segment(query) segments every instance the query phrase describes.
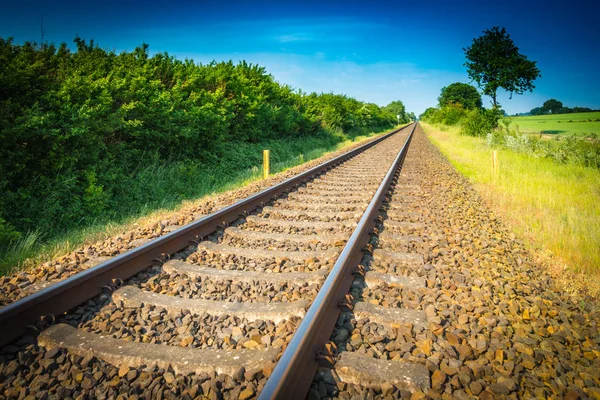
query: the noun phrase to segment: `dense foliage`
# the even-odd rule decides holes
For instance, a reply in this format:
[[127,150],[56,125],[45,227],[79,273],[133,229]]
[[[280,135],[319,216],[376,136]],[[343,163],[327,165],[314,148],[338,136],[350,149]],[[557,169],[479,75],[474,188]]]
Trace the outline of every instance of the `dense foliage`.
[[454,104],[459,104],[464,108],[468,109],[481,108],[482,106],[482,101],[481,96],[475,87],[464,83],[456,82],[442,88],[440,96],[438,98],[438,106],[442,107]]
[[[259,163],[259,145],[277,140],[294,141],[315,138],[320,143],[340,141],[345,135],[388,128],[396,124],[396,115],[374,104],[364,103],[346,96],[330,94],[305,94],[278,83],[262,67],[246,63],[216,62],[200,66],[190,60],[180,61],[165,53],[150,56],[147,44],[120,54],[99,48],[94,42],[75,38],[76,49],[72,51],[64,43],[60,45],[28,43],[17,45],[12,40],[0,38],[0,220],[0,249],[23,234],[35,230],[46,236],[118,216],[125,204],[138,211],[145,207],[144,187],[134,193],[131,186],[141,181],[140,175],[166,165],[177,165],[176,169],[189,180],[199,173],[198,167],[219,166],[219,171],[249,168]],[[246,147],[257,154],[245,152]]]
[[560,163],[566,163],[600,169],[600,136],[595,134],[590,134],[586,137],[568,134],[549,139],[544,138],[540,135],[534,135],[527,133],[522,133],[507,120],[499,124],[498,128],[490,131],[486,136],[487,143],[493,147],[501,147],[508,148],[512,150],[529,154],[534,157],[539,158],[548,158]]
[[475,88],[471,85],[460,83],[454,83],[446,87],[443,87],[438,98],[439,104],[437,108],[432,107],[428,108],[419,117],[419,119],[432,124],[448,126],[460,126],[462,134],[473,136],[484,136],[497,126],[498,120],[505,114],[503,110],[499,108],[485,109],[482,106],[481,97]]
[[437,108],[429,107],[424,113],[420,115],[419,119],[432,124],[450,126],[459,126],[462,134],[473,136],[485,136],[498,125],[498,121],[505,112],[499,108],[485,109],[477,107],[471,109],[463,107],[462,103],[451,103]]
[[469,77],[478,84],[484,94],[492,97],[492,104],[495,109],[498,105],[497,100],[497,89],[502,88],[512,94],[521,94],[525,91],[530,91],[534,88],[533,81],[541,75],[535,61],[528,60],[526,56],[520,53],[518,48],[504,28],[494,27],[492,29],[484,31],[484,35],[474,39],[471,45],[464,50],[467,61],[465,63]]
[[414,113],[410,112],[407,112],[405,106],[402,101],[398,100],[393,101],[384,107],[385,111],[397,117],[400,124],[407,123],[416,119]]

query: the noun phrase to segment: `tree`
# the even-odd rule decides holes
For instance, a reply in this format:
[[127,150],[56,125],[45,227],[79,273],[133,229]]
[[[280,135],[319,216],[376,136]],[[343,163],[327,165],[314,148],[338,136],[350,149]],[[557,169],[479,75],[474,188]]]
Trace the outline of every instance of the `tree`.
[[397,101],[393,101],[384,107],[384,110],[392,114],[393,114],[394,118],[399,115],[399,122],[401,123],[405,123],[409,122],[408,116],[407,116],[405,107],[402,101],[398,100]]
[[428,107],[423,113],[419,115],[419,120],[428,121],[432,119],[438,110],[439,109],[437,109],[433,107]]
[[543,103],[542,109],[547,113],[555,114],[559,114],[563,105],[563,103],[555,99],[550,99]]
[[528,60],[526,56],[520,53],[518,48],[504,28],[494,27],[490,30],[484,31],[484,35],[473,40],[473,44],[464,50],[467,61],[465,63],[470,78],[482,89],[483,93],[491,97],[494,109],[498,106],[497,99],[497,90],[501,88],[509,92],[512,98],[512,93],[521,94],[534,88],[533,81],[541,75],[535,61]]
[[460,103],[465,109],[482,108],[482,103],[481,96],[475,87],[464,83],[457,82],[442,88],[440,96],[438,98],[439,106],[440,108],[453,103]]
[[536,107],[530,110],[530,115],[536,116],[537,115],[543,115],[545,112],[543,108],[541,107]]

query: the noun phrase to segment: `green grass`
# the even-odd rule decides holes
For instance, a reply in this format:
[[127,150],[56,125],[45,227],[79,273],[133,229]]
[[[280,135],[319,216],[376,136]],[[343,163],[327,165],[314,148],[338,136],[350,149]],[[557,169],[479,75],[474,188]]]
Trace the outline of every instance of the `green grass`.
[[[220,193],[241,187],[262,178],[262,148],[271,149],[271,174],[278,173],[375,135],[375,133],[363,133],[357,136],[348,137],[340,134],[301,138],[290,140],[275,140],[260,144],[244,144],[227,147],[228,159],[221,160],[216,165],[208,166],[188,161],[184,162],[162,163],[154,162],[137,171],[126,184],[128,195],[124,197],[119,209],[110,217],[100,218],[94,223],[60,232],[55,232],[39,229],[28,233],[0,253],[0,276],[5,275],[17,269],[27,268],[68,253],[86,243],[91,243],[120,233],[130,228],[137,221],[154,213],[162,213],[175,210],[181,207],[183,201],[196,201],[205,196]],[[241,165],[247,165],[250,159],[251,168],[235,167]]]
[[519,127],[520,131],[525,132],[552,134],[562,134],[569,133],[581,135],[600,134],[600,112],[591,112],[587,113],[579,113],[533,116],[513,117],[509,118]]
[[423,123],[425,129],[432,141],[462,174],[472,182],[482,196],[516,233],[537,247],[545,249],[564,260],[572,272],[594,277],[589,282],[600,295],[600,233],[600,170],[576,165],[560,164],[548,159],[536,158],[506,149],[498,150],[499,155],[500,171],[497,175],[492,173],[491,160],[491,150],[484,139],[459,135],[456,127],[442,130]]

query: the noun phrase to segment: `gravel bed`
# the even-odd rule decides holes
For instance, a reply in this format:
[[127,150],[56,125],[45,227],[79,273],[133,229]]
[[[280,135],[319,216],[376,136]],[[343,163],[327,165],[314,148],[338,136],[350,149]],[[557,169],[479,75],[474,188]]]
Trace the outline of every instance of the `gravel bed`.
[[[346,212],[360,210],[366,208],[366,204],[356,203],[348,203],[348,205],[342,206],[337,206],[336,203],[333,203],[329,206],[324,206],[328,203],[322,203],[323,211],[328,212]],[[286,200],[281,200],[275,203],[274,206],[279,209],[284,209],[302,211],[306,211],[317,210],[317,207],[310,207],[310,205],[304,202],[300,203],[301,202],[292,203]]]
[[[269,226],[269,231],[273,233],[292,234],[312,235],[325,234],[340,234],[350,236],[355,227],[351,225],[341,225],[335,228],[323,228],[312,226],[310,224],[301,227],[289,226]],[[253,221],[249,221],[244,225],[244,229],[256,231],[264,231],[267,227],[254,223]]]
[[424,266],[407,265],[405,264],[386,261],[367,261],[370,270],[392,275],[399,275],[423,277],[427,279],[434,279],[436,278],[434,266],[427,264]]
[[438,245],[437,241],[428,235],[405,235],[397,234],[397,236],[402,237],[402,240],[396,240],[396,238],[392,238],[388,239],[384,238],[377,238],[377,236],[373,236],[370,242],[374,247],[377,246],[384,249],[400,253],[412,253],[424,255],[424,258],[430,254],[430,249]]
[[227,255],[203,251],[197,251],[190,255],[185,261],[188,263],[226,270],[243,270],[263,272],[311,272],[323,269],[330,269],[333,265],[335,260],[329,259],[322,260],[313,257],[305,260],[293,260],[285,258],[248,259],[244,257],[235,255]]
[[300,241],[295,242],[293,239],[287,240],[274,240],[254,238],[240,238],[228,236],[225,236],[220,243],[225,245],[237,247],[250,247],[258,249],[273,249],[289,251],[325,251],[338,248],[345,242],[340,239],[339,244],[323,242],[319,241],[316,234],[314,239],[308,242]]
[[394,308],[407,308],[411,309],[422,310],[435,301],[431,296],[427,296],[428,290],[423,288],[419,289],[399,287],[388,287],[370,288],[366,287],[360,294],[362,296],[356,300],[361,301],[365,301],[375,305]]
[[158,293],[186,298],[240,302],[286,302],[304,299],[313,299],[318,291],[317,285],[305,283],[301,285],[286,283],[275,283],[259,282],[255,284],[227,281],[213,281],[209,279],[191,279],[185,276],[166,274],[158,274],[139,286],[143,289]]
[[[431,398],[600,398],[600,307],[590,298],[574,298],[558,289],[548,273],[535,263],[533,255],[520,240],[510,233],[486,206],[476,192],[428,141],[418,128],[401,175],[400,184],[420,185],[420,202],[402,201],[396,192],[392,200],[407,211],[426,212],[429,217],[423,229],[410,235],[421,235],[424,243],[404,247],[377,240],[371,242],[386,249],[404,252],[425,252],[425,265],[421,271],[387,262],[367,262],[367,268],[391,274],[411,274],[427,277],[427,287],[410,296],[402,290],[388,288],[383,292],[353,286],[355,297],[393,306],[404,304],[408,308],[424,310],[431,318],[427,328],[421,331],[404,326],[392,328],[356,319],[349,312],[341,316],[331,339],[338,343],[340,351],[360,351],[375,358],[400,359],[424,364],[430,370],[432,387],[427,396]],[[331,371],[322,371],[316,375],[309,398],[425,398],[423,393],[408,393],[391,386],[368,388],[345,384]]]
[[45,349],[32,344],[17,354],[19,358],[14,358],[14,353],[4,352],[0,357],[5,358],[0,365],[1,394],[3,398],[23,399],[28,398],[84,398],[107,399],[113,398],[192,399],[202,397],[212,399],[237,399],[254,397],[263,387],[274,366],[266,365],[262,370],[246,371],[243,367],[233,376],[212,374],[176,374],[173,370],[154,367],[137,369],[125,366],[116,367],[94,357],[88,358],[72,355],[59,348]]
[[336,332],[332,339],[337,346],[339,351],[353,351],[379,359],[413,361],[418,361],[423,348],[421,343],[431,338],[426,328],[415,326],[409,323],[400,323],[392,327],[372,322],[365,318],[356,320],[353,313],[346,312],[341,315],[336,325]]
[[[288,198],[295,201],[301,201],[305,203],[320,204],[337,204],[341,201],[335,196],[330,196],[324,197],[303,192],[298,192],[297,196],[292,193]],[[358,206],[362,205],[366,207],[368,204],[369,198],[360,196],[362,197],[348,197],[343,199],[343,203],[354,203]]]
[[111,303],[101,309],[99,313],[91,320],[79,325],[80,329],[94,333],[109,335],[115,338],[137,342],[163,344],[185,347],[202,348],[233,349],[244,349],[265,348],[270,346],[281,347],[288,343],[300,320],[298,317],[293,317],[288,321],[282,321],[276,324],[272,321],[249,321],[244,318],[229,316],[218,317],[207,314],[199,315],[194,315],[187,311],[176,313],[168,313],[165,309],[149,305],[139,308],[128,308],[117,304]]
[[[242,368],[233,376],[213,374],[181,374],[155,367],[133,368],[126,366],[114,366],[95,358],[88,359],[68,354],[62,349],[45,349],[37,346],[35,335],[27,335],[11,345],[3,347],[0,352],[0,398],[23,398],[39,394],[46,396],[62,398],[86,396],[94,398],[113,398],[119,395],[128,397],[180,399],[206,396],[212,399],[252,398],[259,393],[275,365],[270,363],[261,369],[247,371]],[[270,321],[248,321],[235,317],[221,318],[205,315],[195,316],[188,314],[171,315],[162,310],[147,306],[140,309],[129,309],[111,302],[110,290],[56,320],[92,332],[103,332],[127,340],[143,339],[145,333],[150,342],[204,348],[264,348],[269,337],[273,346],[286,345],[300,320],[296,317],[276,324]],[[186,282],[181,286],[173,283],[180,277],[160,274],[160,267],[156,266],[128,280],[122,284],[136,284],[147,290],[153,287],[162,293],[202,299],[240,301],[293,301],[301,290],[313,299],[317,292],[316,285],[290,288],[286,285],[264,285],[264,290],[250,285],[241,285],[247,294],[241,296],[237,286],[227,282],[220,287],[215,283],[206,281]],[[145,313],[153,315],[156,321],[144,322],[143,331],[136,326],[146,320]],[[54,322],[50,319],[36,325],[40,332]],[[194,293],[196,287],[201,287],[202,294]],[[260,333],[259,346],[253,346]],[[187,329],[178,331],[185,324]],[[214,291],[212,286],[220,288]]]
[[[298,213],[294,215],[289,216],[278,213],[278,209],[272,209],[274,210],[262,212],[257,216],[267,218],[273,218],[286,221],[296,221],[319,222],[350,222],[354,225],[356,225],[360,218],[359,214],[351,219],[344,215],[337,215],[333,213],[325,215],[320,214],[316,211],[306,210],[288,210]],[[354,214],[358,214],[361,212],[351,212]],[[285,208],[281,208],[281,210],[286,210]]]

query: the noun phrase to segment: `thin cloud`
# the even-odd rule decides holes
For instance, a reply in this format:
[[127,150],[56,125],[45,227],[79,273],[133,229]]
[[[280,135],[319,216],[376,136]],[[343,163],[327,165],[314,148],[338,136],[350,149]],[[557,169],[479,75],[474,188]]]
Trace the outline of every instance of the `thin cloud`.
[[297,34],[291,34],[283,35],[275,37],[275,40],[284,43],[303,41],[312,41],[316,40],[316,38],[308,34],[304,34],[301,33]]

